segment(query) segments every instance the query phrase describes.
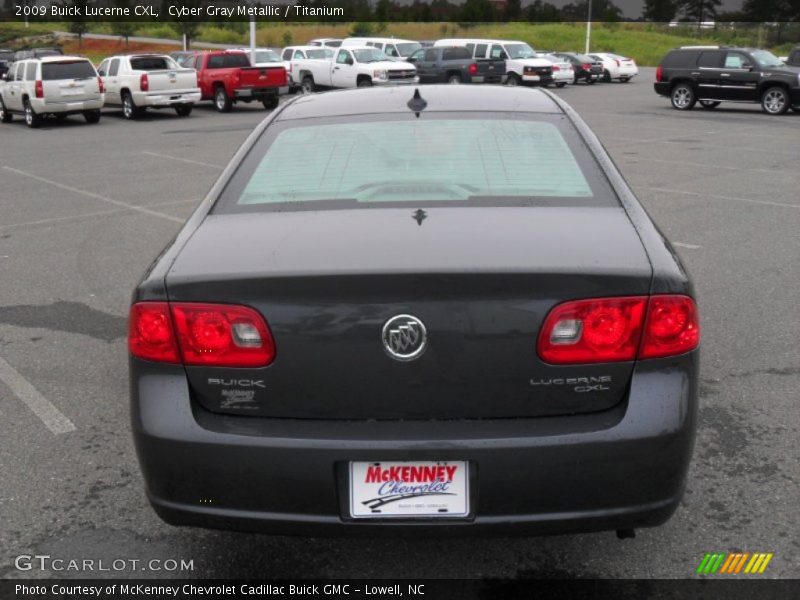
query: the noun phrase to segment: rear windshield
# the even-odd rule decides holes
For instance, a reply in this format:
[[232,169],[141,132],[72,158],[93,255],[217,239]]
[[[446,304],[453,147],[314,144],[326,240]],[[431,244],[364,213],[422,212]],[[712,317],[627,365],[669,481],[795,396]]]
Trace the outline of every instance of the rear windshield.
[[175,69],[178,65],[170,59],[166,57],[138,57],[130,59],[131,68],[135,70],[152,71],[160,70]]
[[537,119],[509,117],[476,117],[474,113],[441,113],[421,119],[407,116],[386,115],[382,118],[318,119],[287,121],[270,127],[226,188],[217,210],[236,212],[322,208],[366,207],[433,203],[437,205],[507,205],[567,204],[590,205],[618,203],[577,132],[565,118],[539,114]]
[[250,67],[249,57],[244,53],[227,53],[225,54],[212,55],[209,59],[207,68],[211,69],[220,68],[229,68]]
[[42,80],[83,79],[98,76],[92,64],[86,60],[75,61],[59,62],[42,63]]

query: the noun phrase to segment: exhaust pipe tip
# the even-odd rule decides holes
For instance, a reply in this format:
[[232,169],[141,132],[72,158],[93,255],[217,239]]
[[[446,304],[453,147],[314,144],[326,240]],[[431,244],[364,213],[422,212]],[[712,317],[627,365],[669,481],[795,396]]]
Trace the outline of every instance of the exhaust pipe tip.
[[621,540],[624,539],[633,539],[636,537],[636,533],[634,529],[617,529],[616,532],[617,538]]

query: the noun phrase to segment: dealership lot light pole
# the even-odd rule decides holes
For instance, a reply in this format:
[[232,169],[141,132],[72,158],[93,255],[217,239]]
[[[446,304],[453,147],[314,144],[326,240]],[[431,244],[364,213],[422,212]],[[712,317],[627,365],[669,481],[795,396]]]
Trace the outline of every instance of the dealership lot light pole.
[[588,54],[590,51],[591,35],[592,17],[592,0],[588,0],[587,25],[586,37],[585,50],[585,54]]

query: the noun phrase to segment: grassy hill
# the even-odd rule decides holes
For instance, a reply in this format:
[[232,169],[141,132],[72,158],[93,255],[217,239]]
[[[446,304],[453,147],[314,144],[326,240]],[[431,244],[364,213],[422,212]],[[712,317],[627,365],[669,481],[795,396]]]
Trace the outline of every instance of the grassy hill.
[[[592,47],[593,51],[609,51],[632,57],[642,66],[655,66],[669,49],[682,45],[718,43],[736,45],[760,46],[758,26],[733,29],[726,27],[698,32],[690,28],[669,28],[662,24],[632,23],[597,23],[593,25]],[[583,50],[586,29],[584,23],[500,23],[463,25],[464,23],[405,23],[371,24],[375,35],[424,40],[437,39],[445,37],[480,37],[524,40],[536,48],[556,50]],[[277,47],[293,44],[301,44],[315,37],[347,37],[354,24],[260,23],[257,35],[259,45]],[[247,23],[235,23],[228,27],[203,25],[197,41],[214,42],[239,46],[248,44]],[[64,24],[37,23],[35,28],[26,29],[19,23],[0,23],[0,44],[18,47],[26,44],[25,35],[43,35],[53,30],[66,29]],[[140,25],[134,35],[179,39],[174,30],[166,23]],[[104,51],[89,43],[84,50],[72,41],[68,48],[70,52],[79,52],[93,59],[103,58],[94,54]],[[800,40],[792,40],[780,46],[771,48],[777,54],[785,54],[792,45]],[[112,33],[108,23],[94,23],[91,31]],[[136,51],[146,51],[147,47],[137,44]]]

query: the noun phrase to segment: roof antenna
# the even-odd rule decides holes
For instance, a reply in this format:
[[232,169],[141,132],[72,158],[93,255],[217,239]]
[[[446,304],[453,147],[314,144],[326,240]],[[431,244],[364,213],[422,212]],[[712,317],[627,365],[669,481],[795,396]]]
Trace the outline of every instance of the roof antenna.
[[426,108],[428,103],[423,99],[420,95],[419,89],[417,88],[412,99],[406,104],[415,114],[418,119],[421,112]]

